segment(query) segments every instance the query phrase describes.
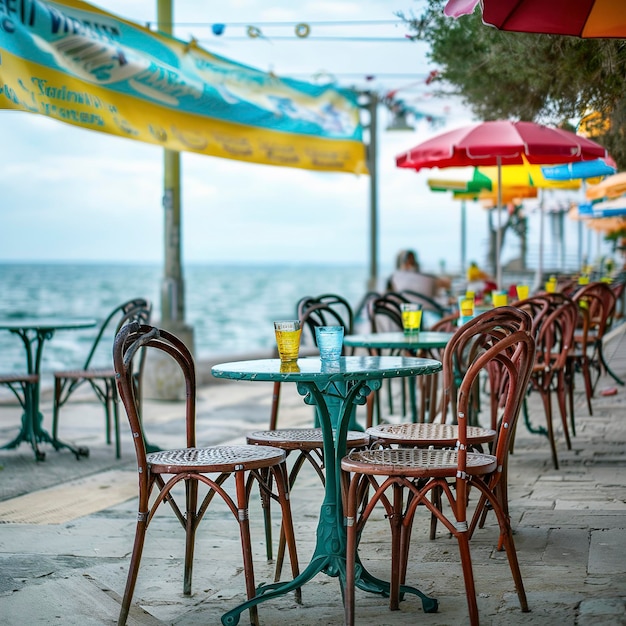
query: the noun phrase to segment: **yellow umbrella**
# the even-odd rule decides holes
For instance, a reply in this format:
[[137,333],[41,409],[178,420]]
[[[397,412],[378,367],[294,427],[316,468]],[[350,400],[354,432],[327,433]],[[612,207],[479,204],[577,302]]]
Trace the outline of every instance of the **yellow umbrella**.
[[[545,178],[542,172],[542,166],[526,163],[522,165],[512,165],[502,166],[502,184],[503,188],[515,186],[556,189],[562,189],[575,190],[580,188],[581,183],[580,179],[567,180],[563,181],[551,180]],[[497,166],[481,166],[477,169],[484,175],[494,181],[494,189],[497,190]]]

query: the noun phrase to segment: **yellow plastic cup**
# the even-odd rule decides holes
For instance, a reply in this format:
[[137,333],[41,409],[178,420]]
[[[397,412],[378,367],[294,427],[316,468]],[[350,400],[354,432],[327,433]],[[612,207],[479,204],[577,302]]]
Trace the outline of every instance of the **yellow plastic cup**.
[[548,280],[545,284],[545,291],[548,293],[554,293],[556,290],[556,281],[550,280]]
[[493,307],[506,306],[508,302],[507,294],[505,293],[499,292],[501,293],[494,292],[492,296],[493,303]]
[[463,317],[470,317],[474,315],[474,299],[465,298],[460,301],[460,315]]
[[516,288],[517,296],[519,300],[524,300],[528,298],[529,294],[529,286],[527,285],[517,285]]

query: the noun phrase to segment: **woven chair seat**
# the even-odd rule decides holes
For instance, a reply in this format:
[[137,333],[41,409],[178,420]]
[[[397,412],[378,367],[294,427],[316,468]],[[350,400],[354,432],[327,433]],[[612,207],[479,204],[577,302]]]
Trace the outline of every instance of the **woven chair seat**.
[[[419,477],[423,475],[428,476],[455,477],[457,472],[458,454],[456,450],[444,449],[402,448],[392,449],[386,448],[375,450],[353,451],[342,460],[342,470],[350,472],[356,472],[363,474],[393,476],[397,475]],[[493,472],[497,466],[497,460],[495,456],[479,453],[471,453],[467,452],[467,474],[481,475]]]
[[194,470],[208,473],[217,472],[230,472],[270,467],[284,460],[285,454],[282,450],[266,446],[246,445],[224,445],[201,448],[182,448],[155,452],[147,455],[147,460],[153,473],[174,473]]
[[55,371],[55,376],[66,379],[83,378],[87,379],[104,378],[115,378],[115,371],[111,368],[91,368],[86,370],[80,369]]
[[[374,442],[378,439],[379,443],[404,445],[423,446],[454,447],[458,439],[458,426],[451,424],[425,423],[403,423],[399,424],[389,424],[377,425],[366,430]],[[492,442],[496,436],[496,432],[491,429],[467,426],[467,440],[469,445],[475,445]]]
[[0,374],[0,384],[23,383],[21,382],[36,384],[39,379],[39,375],[35,374],[19,373],[9,373],[5,374]]
[[[314,450],[323,448],[323,440],[321,428],[297,428],[293,429],[282,429],[252,432],[247,434],[247,442],[252,444],[273,446],[288,450]],[[348,431],[347,436],[347,445],[348,449],[368,446],[370,441],[370,436],[362,432],[352,431]]]

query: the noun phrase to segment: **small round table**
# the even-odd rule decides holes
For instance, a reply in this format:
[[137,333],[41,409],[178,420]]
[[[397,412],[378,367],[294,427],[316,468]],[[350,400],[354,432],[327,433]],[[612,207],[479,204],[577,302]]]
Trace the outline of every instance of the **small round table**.
[[[326,471],[325,493],[318,522],[316,548],[309,564],[303,572],[292,581],[265,585],[258,588],[256,597],[225,613],[221,619],[224,626],[236,626],[242,612],[262,602],[299,588],[320,572],[340,577],[342,590],[345,580],[346,533],[341,494],[341,459],[346,455],[348,426],[357,406],[365,404],[368,394],[380,388],[383,379],[431,374],[442,370],[442,363],[432,359],[405,357],[352,356],[340,358],[337,362],[323,362],[319,357],[301,358],[294,364],[283,364],[277,359],[264,359],[217,364],[211,369],[214,377],[237,380],[293,382],[306,404],[315,406],[322,431],[324,456]],[[373,576],[363,567],[359,567],[356,584],[362,589],[385,594],[389,592],[389,583]],[[403,590],[421,596],[425,613],[437,611],[437,600],[428,597],[418,590],[407,586]]]
[[[421,331],[415,334],[407,335],[399,331],[395,332],[385,332],[348,335],[344,337],[344,345],[353,348],[366,348],[371,352],[385,349],[394,350],[406,350],[410,355],[431,356],[430,350],[444,349],[455,334],[450,332],[430,331]],[[426,401],[422,398],[419,417],[417,414],[415,385],[409,387],[411,397],[412,422],[425,421],[426,415]],[[429,394],[430,405],[429,420],[433,420],[435,411],[436,395],[436,385],[433,384]],[[370,408],[368,415],[368,422],[372,421],[373,408]]]
[[[0,330],[7,330],[19,336],[23,343],[26,355],[27,373],[40,375],[41,361],[45,341],[51,339],[56,331],[85,329],[96,326],[97,321],[92,319],[40,318],[24,318],[20,319],[0,320]],[[76,448],[67,443],[53,439],[50,435],[42,426],[43,416],[39,411],[40,395],[40,382],[32,383],[31,395],[32,399],[30,410],[24,412],[20,431],[14,439],[1,447],[4,449],[15,448],[23,442],[28,442],[32,445],[37,461],[45,461],[45,453],[39,450],[38,443],[43,442],[51,443],[55,449],[68,448],[77,456],[88,456],[88,449],[83,447]]]
[[371,349],[401,349],[416,352],[421,350],[444,349],[454,334],[449,332],[429,331],[421,331],[418,333],[410,335],[406,335],[402,332],[389,332],[371,333],[356,335],[346,335],[344,338],[344,345],[351,347],[361,347]]

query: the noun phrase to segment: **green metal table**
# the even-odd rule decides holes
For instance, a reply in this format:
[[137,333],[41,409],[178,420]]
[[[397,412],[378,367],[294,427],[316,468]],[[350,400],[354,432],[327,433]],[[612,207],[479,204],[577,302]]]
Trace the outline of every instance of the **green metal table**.
[[[411,335],[406,335],[402,332],[396,332],[385,332],[350,335],[344,336],[344,345],[353,348],[367,348],[372,354],[384,349],[397,350],[403,350],[414,356],[421,352],[425,352],[420,356],[431,356],[429,351],[445,348],[455,333],[434,331],[424,331]],[[422,401],[418,417],[416,405],[415,386],[411,385],[409,389],[411,402],[412,422],[425,421],[426,403]],[[430,422],[434,417],[433,397],[431,398]],[[436,391],[434,389],[430,396]]]
[[[325,363],[318,357],[300,358],[295,365],[282,365],[278,359],[268,359],[234,362],[215,365],[211,370],[215,377],[237,380],[294,382],[305,403],[315,407],[323,434],[323,449],[326,471],[325,492],[318,523],[315,551],[309,564],[301,574],[292,581],[263,585],[258,588],[256,597],[241,604],[223,615],[221,620],[224,626],[237,625],[242,612],[257,604],[299,588],[320,572],[339,578],[343,590],[345,579],[346,536],[341,494],[341,459],[345,456],[348,426],[357,406],[365,404],[368,394],[380,388],[383,379],[425,375],[442,371],[441,363],[433,359],[406,357],[351,356],[340,358],[337,362]],[[363,567],[359,567],[356,584],[361,589],[386,595],[390,584],[373,576]],[[436,612],[438,605],[437,600],[428,597],[416,588],[403,587],[403,591],[420,595],[425,612]]]
[[444,349],[455,333],[432,331],[421,331],[413,335],[406,335],[402,332],[391,332],[371,333],[356,335],[346,335],[344,338],[344,345],[351,347],[361,347],[373,350],[386,349],[401,349],[411,351],[416,353],[421,350]]
[[[53,337],[55,331],[84,329],[96,326],[96,320],[90,319],[69,319],[61,318],[39,319],[22,318],[18,319],[0,320],[0,330],[7,330],[19,336],[23,343],[26,355],[27,373],[40,375],[41,361],[45,342]],[[38,443],[43,442],[51,443],[55,449],[68,448],[77,456],[88,456],[88,450],[82,447],[76,448],[67,443],[53,439],[50,435],[42,426],[43,416],[39,410],[40,396],[40,382],[37,382],[31,392],[32,402],[30,411],[25,411],[22,417],[21,429],[17,436],[11,441],[3,446],[2,449],[15,448],[23,442],[30,443],[39,462],[45,460],[45,453],[39,450]]]

